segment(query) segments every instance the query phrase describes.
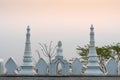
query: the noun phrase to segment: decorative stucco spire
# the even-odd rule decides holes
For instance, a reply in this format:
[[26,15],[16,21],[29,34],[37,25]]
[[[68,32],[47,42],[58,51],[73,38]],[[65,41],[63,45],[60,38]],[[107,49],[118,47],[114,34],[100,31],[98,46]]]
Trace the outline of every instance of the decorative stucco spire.
[[97,56],[95,45],[94,33],[94,29],[93,24],[91,24],[90,31],[90,45],[89,52],[89,56]]
[[[24,57],[23,61],[26,65],[26,62],[33,62],[32,61],[31,49],[30,36],[30,27],[28,25],[27,27],[26,40],[25,46]],[[31,64],[32,63],[30,63],[30,64]]]
[[35,73],[34,69],[34,65],[32,61],[32,55],[31,51],[31,47],[30,43],[31,45],[30,40],[30,28],[28,25],[27,27],[26,39],[25,48],[24,54],[23,65],[21,67],[20,73],[18,74],[23,75],[34,75]]
[[94,29],[93,25],[91,25],[90,30],[90,45],[89,49],[88,62],[86,72],[85,70],[85,75],[103,75],[102,71],[100,69],[99,61],[98,57],[95,46],[94,35]]
[[62,53],[63,52],[62,47],[62,42],[60,41],[58,41],[58,45],[56,46],[58,46],[57,51],[57,55],[55,56],[63,56]]

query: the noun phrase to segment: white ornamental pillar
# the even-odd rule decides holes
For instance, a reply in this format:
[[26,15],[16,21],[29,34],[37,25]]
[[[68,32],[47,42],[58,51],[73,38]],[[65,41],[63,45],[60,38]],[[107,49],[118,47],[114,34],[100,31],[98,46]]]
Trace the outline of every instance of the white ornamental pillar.
[[21,69],[19,73],[21,75],[35,75],[36,74],[34,65],[32,59],[31,47],[30,36],[30,29],[28,25],[27,29],[26,38],[25,49],[24,54],[23,58],[24,56],[23,62],[23,66],[22,64]]
[[88,61],[87,68],[85,72],[85,75],[103,75],[103,73],[100,69],[99,60],[96,50],[95,45],[94,34],[94,30],[93,25],[91,25],[90,32],[90,44],[88,57]]

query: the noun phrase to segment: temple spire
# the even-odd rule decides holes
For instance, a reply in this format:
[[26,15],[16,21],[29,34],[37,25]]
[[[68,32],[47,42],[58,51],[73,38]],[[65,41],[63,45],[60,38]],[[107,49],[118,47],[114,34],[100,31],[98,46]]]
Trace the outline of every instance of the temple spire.
[[27,28],[26,38],[25,49],[24,54],[24,58],[23,62],[32,62],[31,49],[30,36],[30,27],[28,25]]
[[30,28],[31,27],[27,26],[26,40],[25,47],[24,56],[22,57],[24,57],[23,61],[23,65],[21,66],[21,70],[19,74],[22,75],[34,75],[35,73],[34,69],[34,65],[32,61],[32,57],[31,48],[30,35]]
[[100,70],[99,59],[96,51],[94,37],[94,29],[93,25],[91,25],[90,30],[90,44],[88,57],[88,61],[87,68],[85,72],[86,75],[103,75],[102,71]]
[[91,24],[90,31],[90,45],[89,52],[89,56],[97,56],[96,49],[95,48],[95,44],[94,33],[94,29],[93,24]]

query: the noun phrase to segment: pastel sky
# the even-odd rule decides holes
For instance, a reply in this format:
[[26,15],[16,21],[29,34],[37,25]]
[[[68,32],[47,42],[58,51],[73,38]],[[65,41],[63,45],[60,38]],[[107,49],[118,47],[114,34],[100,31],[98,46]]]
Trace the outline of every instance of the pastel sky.
[[[120,0],[0,0],[0,52],[0,58],[2,58],[6,61],[11,55],[17,62],[22,62],[24,52],[24,48],[26,29],[27,25],[29,25],[31,29],[31,36],[32,50],[33,56],[36,60],[37,61],[38,60],[38,56],[35,52],[36,49],[40,50],[38,43],[48,43],[51,41],[53,41],[54,46],[60,39],[63,43],[63,54],[66,59],[69,59],[73,57],[79,57],[76,52],[76,49],[77,45],[83,46],[87,44],[89,44],[89,29],[91,24],[93,24],[95,29],[95,34],[96,46],[100,46],[108,44],[112,44],[114,42],[119,42],[120,40]],[[41,52],[41,57],[45,58],[42,54]]]

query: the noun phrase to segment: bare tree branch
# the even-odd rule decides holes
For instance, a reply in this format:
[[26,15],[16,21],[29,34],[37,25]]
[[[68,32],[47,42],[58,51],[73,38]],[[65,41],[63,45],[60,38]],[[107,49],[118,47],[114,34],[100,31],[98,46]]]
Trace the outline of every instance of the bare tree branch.
[[42,49],[40,50],[43,52],[43,56],[44,54],[47,58],[48,56],[44,50]]
[[40,43],[39,44],[42,50],[43,49],[45,53],[46,51],[46,50],[44,46]]
[[52,47],[52,42],[51,40],[49,47],[49,53],[51,53]]
[[52,46],[52,41],[48,44],[50,45],[44,44],[39,43],[41,50],[44,56],[48,57],[49,59],[50,64],[51,62],[51,57],[52,59],[55,55],[55,52],[57,45],[55,46],[56,47]]
[[48,48],[46,44],[44,44],[45,50],[47,55],[49,55]]
[[40,54],[38,50],[35,51],[37,52],[39,58],[40,60]]
[[55,55],[57,54],[54,54],[57,47],[57,45],[56,45],[51,53],[52,56],[53,54]]

